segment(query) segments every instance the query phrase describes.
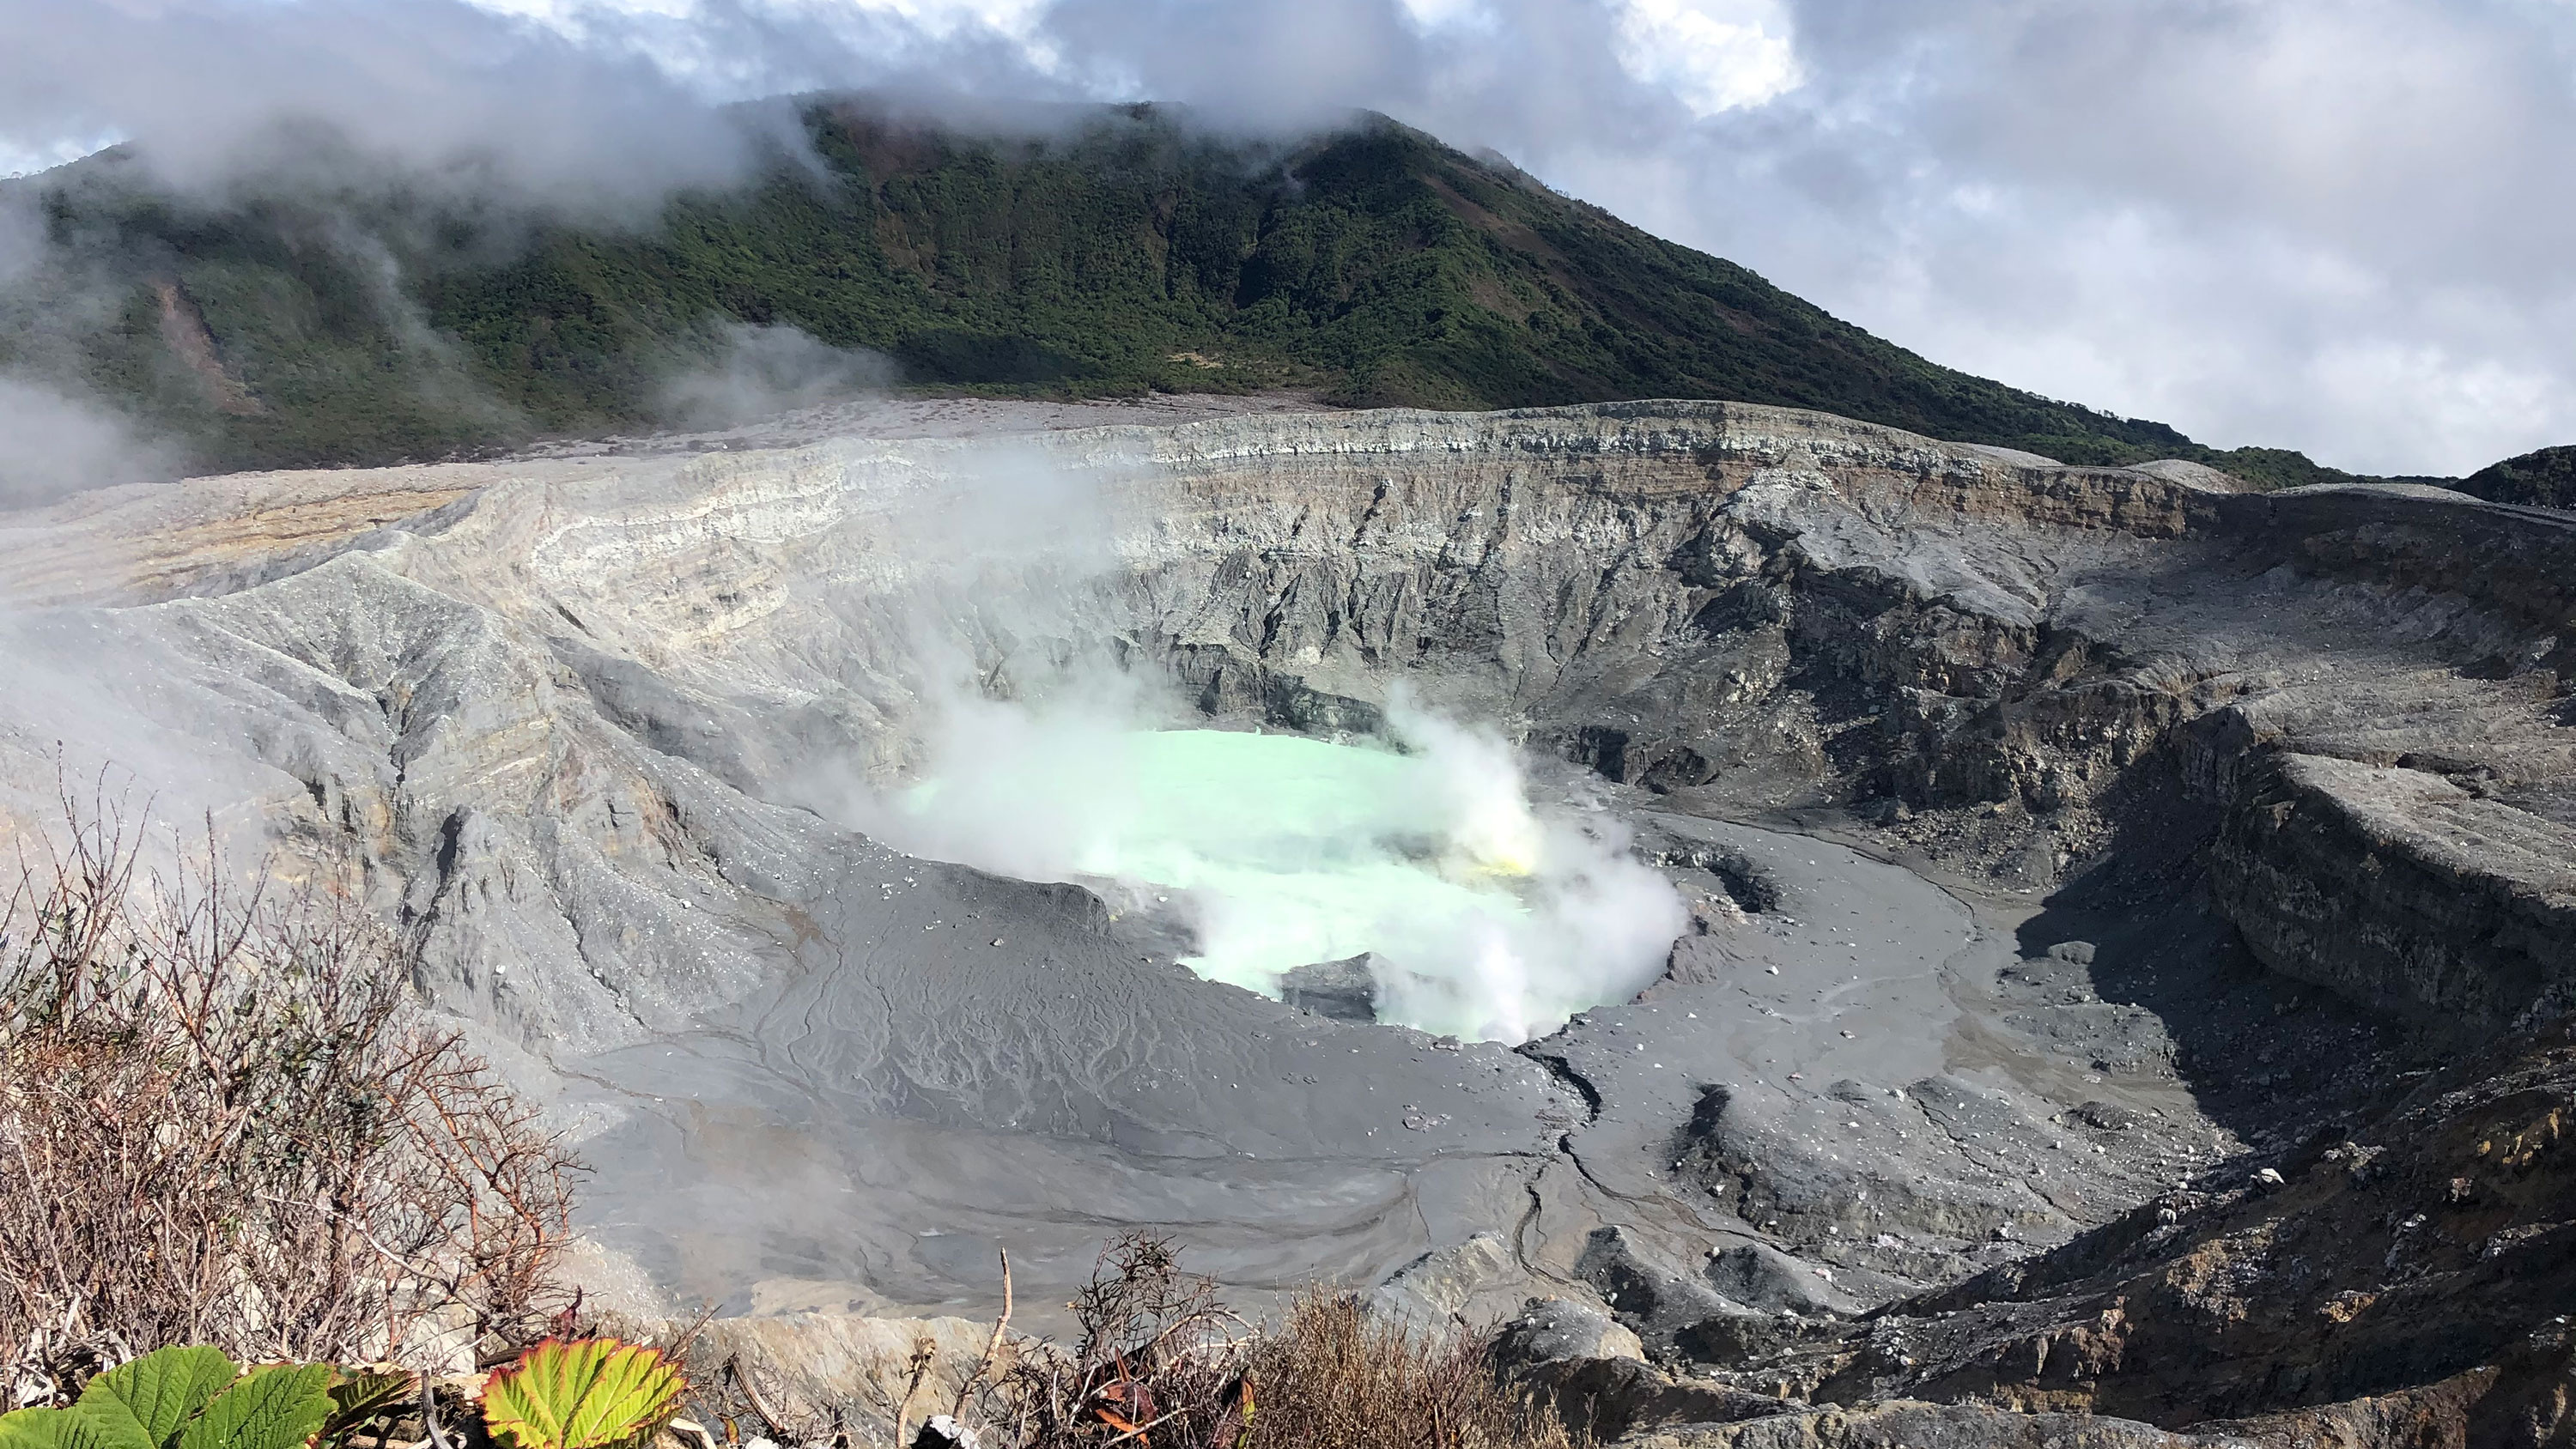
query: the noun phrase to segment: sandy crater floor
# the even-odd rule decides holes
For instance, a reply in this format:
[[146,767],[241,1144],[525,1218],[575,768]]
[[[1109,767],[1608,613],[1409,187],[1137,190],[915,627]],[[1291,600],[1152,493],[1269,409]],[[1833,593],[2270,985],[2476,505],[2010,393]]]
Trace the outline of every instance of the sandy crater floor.
[[[2104,1098],[2153,1113],[2175,1162],[2184,1136],[2209,1132],[2168,1076],[2106,1084],[2022,1040],[1993,992],[2029,906],[2002,896],[1982,904],[1832,840],[1657,811],[1638,820],[1665,837],[1738,850],[1779,883],[1779,906],[1683,938],[1669,973],[1634,1002],[1599,1008],[1522,1050],[1324,1018],[1190,975],[1140,921],[1131,929],[1069,889],[1054,899],[1058,920],[1032,920],[1023,895],[971,872],[862,846],[842,852],[809,910],[815,935],[786,984],[692,1026],[579,1064],[576,1100],[621,1121],[584,1147],[599,1171],[588,1197],[594,1233],[684,1300],[716,1299],[729,1311],[988,1311],[997,1297],[996,1247],[1009,1246],[1022,1284],[1074,1282],[1117,1227],[1145,1224],[1178,1236],[1196,1266],[1257,1297],[1320,1277],[1374,1283],[1434,1249],[1492,1232],[1509,1244],[1512,1266],[1471,1286],[1482,1312],[1571,1280],[1593,1230],[1618,1222],[1681,1257],[1732,1241],[1785,1241],[1778,1218],[1747,1222],[1679,1160],[1693,1115],[1717,1083],[1798,1161],[1856,1184],[1913,1174],[1974,1177],[1986,1143],[1958,1143],[1903,1094],[1929,1078],[1992,1097],[2022,1122]],[[2142,1193],[2133,1140],[2113,1167],[2108,1153],[2042,1149],[2060,1210],[2097,1218]],[[1842,1280],[1873,1297],[1900,1285],[1883,1268],[1976,1245],[1910,1241]],[[2018,1172],[1986,1193],[2018,1209],[2036,1179]]]

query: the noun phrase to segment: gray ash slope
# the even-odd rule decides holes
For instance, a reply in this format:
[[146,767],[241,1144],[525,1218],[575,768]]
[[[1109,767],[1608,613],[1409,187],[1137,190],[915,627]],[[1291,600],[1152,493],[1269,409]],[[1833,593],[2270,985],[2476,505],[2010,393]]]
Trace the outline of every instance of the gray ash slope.
[[[1009,1244],[1042,1303],[1123,1223],[1176,1231],[1204,1265],[1254,1295],[1319,1275],[1370,1282],[1407,1311],[1498,1318],[1535,1293],[1603,1297],[1673,1371],[1659,1413],[1724,1419],[1748,1392],[2120,1410],[2172,1424],[2416,1388],[2476,1363],[2272,1374],[2232,1400],[2127,1394],[2116,1352],[2052,1380],[2045,1344],[2106,1311],[2064,1272],[2010,1277],[2037,1247],[2092,1264],[2132,1220],[2268,1211],[2211,1188],[2406,1110],[2424,1071],[2562,1016],[2576,943],[2576,519],[2413,488],[2242,493],[2189,464],[2085,470],[1796,411],[1712,404],[1629,404],[1513,413],[1276,415],[988,440],[843,438],[785,449],[242,476],[94,496],[4,521],[13,695],[0,734],[16,824],[40,820],[60,739],[77,769],[108,755],[312,856],[355,855],[374,903],[423,942],[434,992],[588,1134],[595,1233],[668,1291],[754,1309],[987,1308],[992,1245]],[[936,672],[963,659],[992,687],[1042,691],[1050,665],[1109,648],[1220,720],[1368,731],[1396,686],[1585,768],[1698,906],[1661,982],[1518,1052],[1331,1020],[1190,978],[1155,925],[1074,891],[907,859],[826,820],[835,772],[880,777],[919,757]],[[1901,1324],[1962,1278],[2014,1302],[1944,1379],[1830,1312]],[[1028,477],[1067,490],[957,507],[958,480]],[[2479,1236],[2543,1223],[2536,1197]]]

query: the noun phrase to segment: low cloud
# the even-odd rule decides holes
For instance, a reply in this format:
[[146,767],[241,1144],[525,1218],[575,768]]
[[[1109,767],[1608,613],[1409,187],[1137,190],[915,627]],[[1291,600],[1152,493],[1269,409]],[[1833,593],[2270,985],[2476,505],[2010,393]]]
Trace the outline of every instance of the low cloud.
[[648,22],[603,9],[590,33],[578,35],[455,0],[276,0],[12,0],[9,46],[0,50],[0,140],[34,154],[70,138],[107,134],[139,141],[143,158],[168,185],[219,195],[245,180],[314,180],[298,173],[322,164],[326,182],[362,186],[389,168],[431,179],[446,177],[460,190],[587,216],[628,214],[679,187],[729,185],[759,159],[764,143],[795,143],[782,108],[723,109],[642,52]]
[[1041,130],[1047,104],[1136,98],[1180,102],[1220,129],[1294,131],[1373,107],[1465,146],[1498,148],[1542,180],[1681,242],[1720,254],[1926,356],[2045,393],[2172,422],[2210,443],[2291,445],[2361,471],[2455,472],[2576,433],[2576,289],[2561,261],[2576,244],[2576,198],[2546,183],[2576,138],[2576,9],[2526,0],[1958,0],[1227,0],[869,0],[825,9],[791,0],[509,0],[508,13],[455,0],[18,0],[0,70],[0,150],[40,155],[69,137],[134,136],[169,175],[210,188],[278,163],[280,127],[327,127],[359,158],[380,158],[558,209],[618,216],[685,186],[721,185],[796,140],[784,106],[733,104],[816,88],[876,87],[938,112]]
[[42,263],[47,247],[43,218],[35,203],[31,188],[0,183],[0,288],[5,288],[24,278]]

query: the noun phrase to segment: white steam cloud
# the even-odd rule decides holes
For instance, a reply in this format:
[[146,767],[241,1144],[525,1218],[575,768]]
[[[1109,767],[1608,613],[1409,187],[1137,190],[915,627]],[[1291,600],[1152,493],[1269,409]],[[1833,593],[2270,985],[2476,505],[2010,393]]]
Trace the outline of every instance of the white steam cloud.
[[[83,608],[27,608],[0,602],[0,737],[0,853],[24,847],[64,825],[62,791],[74,795],[83,809],[116,808],[136,827],[152,820],[140,841],[158,865],[174,863],[181,836],[209,829],[236,864],[254,865],[268,855],[270,807],[302,797],[301,783],[255,758],[256,706],[211,692],[173,650],[131,614]],[[41,522],[23,518],[0,520],[0,545],[21,548],[43,536]]]
[[910,635],[898,669],[916,695],[903,732],[918,747],[807,781],[806,798],[826,814],[906,852],[1029,880],[1081,882],[1121,908],[1181,927],[1192,941],[1182,959],[1200,974],[1278,997],[1286,971],[1367,955],[1378,1017],[1434,1031],[1516,1043],[1551,1029],[1573,1012],[1631,996],[1659,973],[1686,917],[1671,884],[1629,855],[1625,832],[1603,814],[1536,802],[1517,751],[1491,730],[1445,718],[1399,695],[1388,704],[1388,739],[1346,743],[1209,725],[1129,630],[1140,581],[1127,574],[1126,542],[1152,535],[1151,521],[1121,517],[1114,463],[1067,471],[1035,443],[962,448],[937,479],[905,479],[900,504],[868,525],[908,567],[892,588]]
[[1379,1018],[1470,1038],[1519,1042],[1553,1029],[1574,1012],[1630,997],[1658,974],[1685,915],[1669,882],[1628,855],[1626,833],[1605,817],[1550,810],[1534,803],[1516,750],[1493,734],[1408,707],[1394,710],[1390,728],[1404,749],[1247,732],[1151,728],[1179,713],[1141,690],[1129,709],[1102,709],[1099,698],[1037,706],[960,696],[944,704],[930,757],[910,785],[855,798],[849,822],[904,851],[1034,880],[1079,882],[1100,890],[1118,908],[1178,919],[1196,943],[1183,960],[1200,974],[1277,997],[1286,971],[1368,955]]
[[146,436],[134,423],[101,402],[67,393],[51,383],[0,373],[0,508],[36,505],[91,488],[169,478],[179,469],[176,451]]
[[793,326],[726,325],[722,360],[710,366],[684,371],[664,383],[659,409],[669,421],[688,428],[725,428],[800,409],[859,398],[882,391],[897,379],[891,359],[870,350],[832,347]]
[[134,140],[162,180],[186,190],[219,194],[240,179],[327,168],[329,174],[301,179],[364,185],[393,168],[419,177],[447,174],[474,193],[588,214],[628,212],[679,187],[724,185],[746,173],[766,132],[793,141],[772,113],[720,113],[700,94],[636,51],[638,20],[599,10],[594,33],[581,38],[457,0],[289,0],[251,4],[230,0],[11,0],[9,46],[0,48],[0,141],[35,154],[65,138],[113,134]]

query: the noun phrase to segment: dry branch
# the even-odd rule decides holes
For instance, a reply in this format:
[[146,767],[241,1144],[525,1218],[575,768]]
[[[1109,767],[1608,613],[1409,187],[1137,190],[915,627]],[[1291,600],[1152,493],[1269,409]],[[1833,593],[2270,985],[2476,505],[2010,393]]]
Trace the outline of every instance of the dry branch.
[[342,891],[233,879],[211,833],[166,872],[144,869],[145,832],[114,802],[65,795],[66,832],[43,858],[22,858],[14,891],[0,905],[0,1160],[14,1181],[0,1197],[0,1355],[19,1391],[59,1400],[100,1364],[168,1343],[213,1343],[239,1359],[437,1360],[443,1347],[493,1349],[529,1336],[557,1304],[553,1267],[567,1239],[571,1158],[537,1118],[411,998],[414,958]]
[[999,1249],[1003,1297],[1003,1307],[990,1336],[973,1370],[961,1381],[951,1411],[951,1416],[963,1416],[969,1398],[975,1388],[982,1383],[991,1370],[1006,1333],[1013,1311],[1013,1286],[1008,1249]]

